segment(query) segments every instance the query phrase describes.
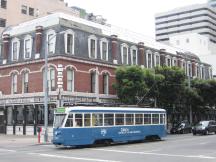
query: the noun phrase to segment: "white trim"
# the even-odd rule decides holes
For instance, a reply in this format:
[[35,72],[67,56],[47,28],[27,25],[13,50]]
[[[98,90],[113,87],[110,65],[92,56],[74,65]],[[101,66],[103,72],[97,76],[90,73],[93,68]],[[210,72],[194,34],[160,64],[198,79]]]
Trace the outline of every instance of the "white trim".
[[[46,48],[49,48],[50,44],[53,44],[53,46],[51,46],[50,52],[49,49],[47,49],[48,53],[48,55],[51,54],[55,54],[56,42],[56,34],[55,30],[51,29],[49,29],[46,33],[46,41],[47,45]],[[49,35],[53,35],[50,40],[48,40],[49,38],[48,37]]]
[[79,70],[75,67],[77,66],[71,65],[67,65],[63,68],[66,70],[69,68],[70,69],[75,69],[73,70],[77,71]]
[[[124,43],[122,44],[121,45],[121,63],[123,64],[128,64],[128,45]],[[127,50],[127,58],[126,63],[123,62],[123,48],[126,48]]]
[[[49,63],[48,66],[48,68],[55,68],[56,72],[58,68],[57,65]],[[45,65],[44,65],[40,68],[40,72],[44,72],[43,71],[45,67]]]
[[107,73],[110,77],[111,75],[111,73],[107,70],[102,70],[100,74],[103,75],[105,73]]
[[[74,55],[74,51],[75,41],[75,32],[73,30],[69,29],[70,30],[65,31],[64,36],[65,50],[66,55],[67,54],[71,54]],[[72,43],[72,53],[68,53],[67,48],[67,43],[68,45],[67,41],[68,41],[67,37],[69,34],[73,36]]]
[[[14,61],[18,61],[19,57],[20,49],[20,40],[18,38],[14,38],[12,39],[12,43],[11,56],[11,60]],[[17,49],[16,53],[17,57],[15,59],[14,56],[13,50],[14,48],[14,43],[17,43]]]
[[[32,54],[32,43],[33,41],[32,36],[28,35],[26,35],[24,39],[24,47],[23,45],[24,49],[23,47],[24,51],[24,59],[30,59]],[[29,55],[29,58],[26,58],[26,49],[25,51],[26,47],[26,40],[30,40],[30,48],[29,46],[30,50],[29,53],[30,51]]]
[[[152,68],[153,66],[152,53],[152,51],[151,50],[147,50],[146,53],[146,68]],[[148,59],[148,55],[152,55],[150,56],[151,60],[151,65],[149,67]]]
[[[130,50],[131,58],[131,65],[138,65],[138,48],[135,46],[131,46]],[[133,53],[134,49],[136,52],[136,61],[134,64],[133,59]]]
[[[92,58],[97,59],[97,37],[94,35],[90,35],[88,38],[88,52],[89,58]],[[91,40],[95,40],[95,57],[92,57],[91,50]]]
[[30,69],[28,68],[23,68],[20,72],[21,75],[23,72],[27,72],[30,73]]
[[106,45],[106,59],[105,60],[108,61],[108,40],[106,38],[102,38],[101,40],[100,38],[100,52],[101,60],[104,60],[103,57],[103,43],[106,43],[107,47]]
[[[155,67],[158,66],[160,66],[160,54],[157,52],[155,52],[154,55],[154,65]],[[157,64],[156,60],[158,59],[156,59],[158,55],[159,59],[159,64],[157,65]]]

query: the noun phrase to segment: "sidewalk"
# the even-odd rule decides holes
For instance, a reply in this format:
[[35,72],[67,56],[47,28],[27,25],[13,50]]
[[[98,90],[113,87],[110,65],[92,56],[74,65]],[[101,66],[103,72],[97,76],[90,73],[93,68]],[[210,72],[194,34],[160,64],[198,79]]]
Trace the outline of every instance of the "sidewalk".
[[38,143],[38,138],[37,136],[33,136],[17,135],[0,135],[0,145],[7,144],[17,144],[38,145],[47,144],[47,145],[51,144],[51,140],[50,138],[48,143],[44,143],[43,138],[41,139],[41,143]]

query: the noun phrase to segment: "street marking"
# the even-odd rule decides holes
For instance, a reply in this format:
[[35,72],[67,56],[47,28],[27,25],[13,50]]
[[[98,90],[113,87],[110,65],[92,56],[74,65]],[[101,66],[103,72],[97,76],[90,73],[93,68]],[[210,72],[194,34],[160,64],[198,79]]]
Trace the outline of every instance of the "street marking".
[[0,149],[0,151],[5,152],[18,152],[15,150],[4,149]]
[[37,154],[44,157],[47,157],[58,158],[67,159],[82,160],[86,161],[101,162],[121,162],[119,161],[106,160],[100,159],[86,158],[73,157],[67,156],[58,155],[46,154]]
[[216,157],[211,156],[199,155],[186,155],[170,154],[159,153],[143,152],[139,152],[125,151],[117,150],[101,149],[91,149],[97,151],[113,152],[120,153],[133,154],[148,155],[163,156],[173,157],[177,157],[192,158],[207,159],[216,159]]

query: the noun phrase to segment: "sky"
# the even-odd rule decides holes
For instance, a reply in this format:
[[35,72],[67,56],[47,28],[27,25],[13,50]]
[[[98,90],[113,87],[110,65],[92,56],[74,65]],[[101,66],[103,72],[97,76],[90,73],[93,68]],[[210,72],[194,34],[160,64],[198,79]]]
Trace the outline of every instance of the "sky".
[[89,13],[93,13],[96,15],[101,15],[107,19],[107,23],[133,31],[141,34],[151,38],[155,38],[155,25],[154,18],[156,13],[164,12],[167,11],[172,10],[176,8],[185,6],[193,4],[206,3],[208,0],[65,0],[69,6],[76,6],[85,9]]

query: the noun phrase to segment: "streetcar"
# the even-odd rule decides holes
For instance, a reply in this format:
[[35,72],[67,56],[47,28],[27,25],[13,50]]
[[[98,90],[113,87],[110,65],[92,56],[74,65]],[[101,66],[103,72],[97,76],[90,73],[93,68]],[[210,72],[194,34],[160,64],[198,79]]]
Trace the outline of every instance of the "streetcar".
[[164,109],[156,108],[148,108],[126,107],[104,107],[74,106],[72,107],[66,107],[56,108],[54,112],[53,137],[52,141],[54,145],[71,146],[77,146],[97,144],[106,143],[104,144],[117,143],[130,142],[137,141],[141,141],[152,137],[160,139],[166,135],[166,112]]

